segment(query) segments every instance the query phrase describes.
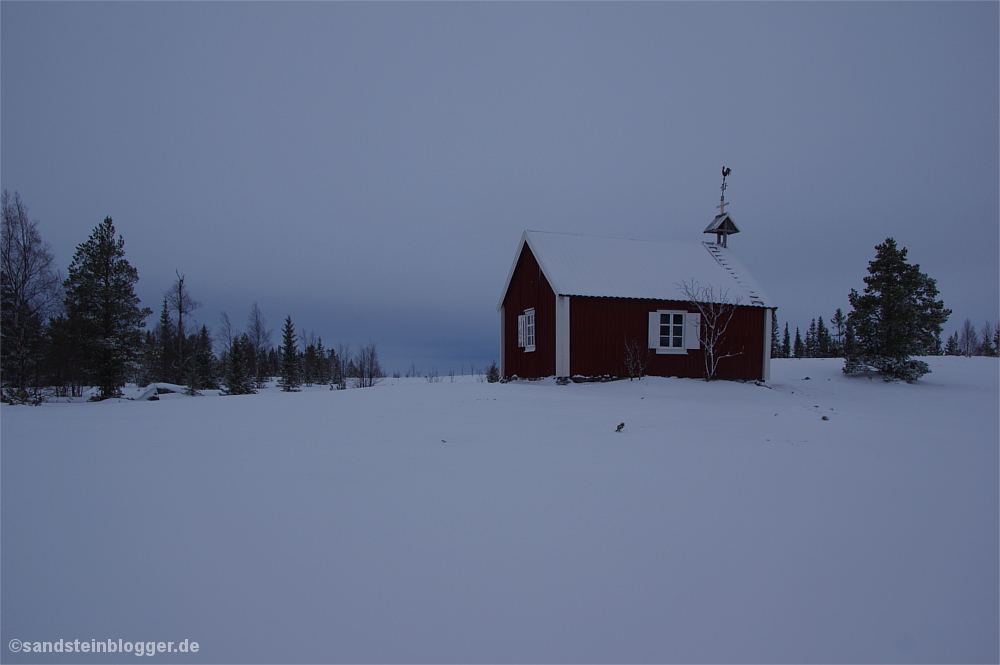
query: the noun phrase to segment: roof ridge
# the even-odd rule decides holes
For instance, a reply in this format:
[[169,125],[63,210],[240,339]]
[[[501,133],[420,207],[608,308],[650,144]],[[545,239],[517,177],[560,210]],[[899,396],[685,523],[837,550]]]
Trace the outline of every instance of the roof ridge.
[[656,243],[686,245],[695,245],[699,243],[694,241],[686,240],[651,239],[633,238],[629,238],[617,236],[610,236],[567,232],[553,231],[546,231],[527,229],[524,233],[532,233],[553,235],[570,236],[597,239],[625,241],[643,243]]

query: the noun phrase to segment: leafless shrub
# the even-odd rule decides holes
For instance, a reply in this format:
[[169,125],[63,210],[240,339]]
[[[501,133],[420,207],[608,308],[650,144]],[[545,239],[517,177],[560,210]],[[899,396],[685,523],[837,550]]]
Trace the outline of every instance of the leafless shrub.
[[648,344],[644,344],[634,337],[630,339],[626,338],[624,344],[624,363],[625,373],[630,379],[641,378],[645,376],[649,361],[650,355]]

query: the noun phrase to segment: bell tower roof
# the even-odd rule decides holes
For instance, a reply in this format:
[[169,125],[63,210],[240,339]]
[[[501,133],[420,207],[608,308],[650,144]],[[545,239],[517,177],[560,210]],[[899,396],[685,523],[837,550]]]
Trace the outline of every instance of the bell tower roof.
[[729,214],[725,211],[725,207],[730,204],[725,201],[724,194],[727,187],[726,179],[732,170],[723,166],[722,170],[723,182],[721,188],[722,194],[720,200],[720,204],[716,207],[721,211],[715,217],[711,224],[705,229],[703,233],[711,233],[716,235],[716,244],[727,247],[727,237],[732,234],[740,232],[734,221]]

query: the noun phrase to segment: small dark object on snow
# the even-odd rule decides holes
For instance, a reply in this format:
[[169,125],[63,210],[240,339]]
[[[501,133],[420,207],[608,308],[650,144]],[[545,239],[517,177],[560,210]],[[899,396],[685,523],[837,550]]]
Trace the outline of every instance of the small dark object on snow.
[[806,378],[805,376],[803,380],[811,380],[811,378],[807,376]]
[[822,420],[827,421],[829,420],[829,417],[825,415],[823,417],[822,415]]
[[625,423],[623,422],[619,424],[616,429],[616,432],[621,432],[625,425]]

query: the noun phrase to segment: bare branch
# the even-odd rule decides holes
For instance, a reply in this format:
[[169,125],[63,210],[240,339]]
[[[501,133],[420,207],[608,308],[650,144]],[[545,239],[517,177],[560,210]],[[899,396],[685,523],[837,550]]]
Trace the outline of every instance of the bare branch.
[[682,282],[678,287],[690,305],[697,309],[701,317],[701,325],[699,337],[704,350],[705,368],[705,381],[715,380],[719,361],[723,359],[740,355],[745,351],[722,353],[722,345],[726,331],[741,301],[741,295],[731,299],[728,290],[717,293],[712,286],[700,286],[696,280]]

